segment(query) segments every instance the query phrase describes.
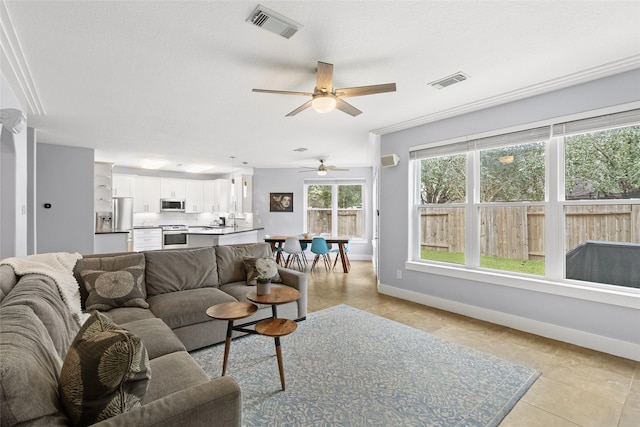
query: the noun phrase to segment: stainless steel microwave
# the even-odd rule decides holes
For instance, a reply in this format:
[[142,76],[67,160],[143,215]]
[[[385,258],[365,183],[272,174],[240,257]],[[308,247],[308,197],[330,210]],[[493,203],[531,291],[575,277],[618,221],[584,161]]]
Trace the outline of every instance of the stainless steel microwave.
[[160,199],[160,210],[163,212],[185,212],[185,199]]

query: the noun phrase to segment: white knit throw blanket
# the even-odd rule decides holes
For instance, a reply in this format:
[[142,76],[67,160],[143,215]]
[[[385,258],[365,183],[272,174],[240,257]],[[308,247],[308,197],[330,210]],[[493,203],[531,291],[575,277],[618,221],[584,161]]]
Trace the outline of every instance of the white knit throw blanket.
[[88,314],[82,312],[80,292],[78,283],[73,274],[73,269],[78,259],[82,258],[82,254],[76,253],[57,252],[59,253],[48,253],[31,255],[23,257],[19,257],[7,258],[1,261],[0,264],[5,264],[12,267],[16,275],[20,276],[28,274],[38,274],[46,276],[52,279],[56,285],[63,301],[70,311],[73,316],[81,326],[88,317]]

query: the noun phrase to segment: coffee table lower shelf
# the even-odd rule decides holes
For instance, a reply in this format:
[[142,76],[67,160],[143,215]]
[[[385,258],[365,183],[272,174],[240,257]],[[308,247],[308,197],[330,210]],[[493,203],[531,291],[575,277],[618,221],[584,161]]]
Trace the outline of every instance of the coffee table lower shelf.
[[[274,338],[277,359],[282,390],[285,391],[285,380],[280,338],[293,332],[297,329],[297,324],[293,320],[281,318],[268,318],[257,321],[234,325],[234,320],[237,320],[248,317],[257,311],[257,305],[244,302],[229,302],[212,306],[207,309],[206,314],[210,317],[222,320],[227,320],[228,322],[223,361],[222,376],[226,375],[226,371],[231,341],[232,334],[234,330],[252,334],[257,334]],[[255,325],[254,329],[248,329],[247,326]]]

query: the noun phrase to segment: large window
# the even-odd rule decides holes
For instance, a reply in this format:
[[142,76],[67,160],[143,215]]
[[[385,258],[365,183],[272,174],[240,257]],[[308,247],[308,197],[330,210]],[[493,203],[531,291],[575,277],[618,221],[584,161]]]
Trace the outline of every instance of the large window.
[[422,159],[420,165],[420,179],[419,194],[420,202],[418,223],[420,238],[420,259],[464,264],[465,220],[466,186],[466,155],[462,154],[451,155]]
[[566,257],[566,278],[603,283],[612,283],[640,287],[640,262],[640,212],[640,205],[631,202],[640,198],[640,125],[581,133],[564,132],[565,184],[564,222]]
[[[545,277],[554,280],[566,278],[608,284],[638,286],[640,282],[640,267],[635,267],[640,256],[640,109],[609,115],[555,124],[482,138],[468,138],[433,147],[423,147],[412,150],[411,154],[416,173],[414,223],[416,234],[413,259],[429,263],[449,263],[473,269],[486,269]],[[550,262],[549,256],[563,259]]]
[[306,231],[318,235],[325,233],[333,235],[348,236],[356,238],[364,238],[363,184],[358,182],[348,181],[350,182],[310,183],[305,184],[306,202]]

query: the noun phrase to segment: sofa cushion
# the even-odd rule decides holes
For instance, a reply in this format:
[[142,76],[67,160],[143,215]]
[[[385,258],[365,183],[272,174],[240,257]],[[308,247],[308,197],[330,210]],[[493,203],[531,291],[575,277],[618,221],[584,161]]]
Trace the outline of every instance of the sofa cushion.
[[139,338],[127,331],[120,328],[99,312],[94,311],[90,318],[83,324],[66,356],[60,375],[59,386],[61,400],[66,412],[74,425],[88,425],[114,416],[140,406],[148,386],[151,373],[146,349]]
[[37,274],[28,274],[21,277],[16,285],[3,302],[3,307],[14,306],[28,306],[42,322],[61,360],[65,357],[67,351],[80,327],[68,308],[61,299],[60,294],[54,281],[49,277]]
[[121,270],[114,271],[94,270],[85,270],[80,272],[84,285],[89,293],[85,304],[87,310],[96,310],[107,311],[113,308],[126,307],[132,307],[149,308],[142,290],[144,286],[144,264],[125,268]]
[[143,319],[124,324],[120,324],[120,327],[129,331],[140,338],[146,349],[150,360],[160,356],[174,352],[182,351],[186,351],[186,348],[178,338],[167,325],[159,318]]
[[[154,375],[147,392],[143,400],[143,405],[171,394],[209,381],[210,379],[206,373],[190,355],[186,351],[172,353],[153,359],[150,362]],[[211,425],[216,425],[216,420],[210,420]],[[171,425],[171,421],[167,421],[167,425]]]
[[58,376],[62,362],[46,329],[41,321],[29,307],[25,306],[3,306],[0,310],[0,323],[2,327],[0,333],[0,426],[13,426],[18,424],[67,425],[68,421],[58,398]]
[[243,261],[245,268],[247,277],[246,281],[248,285],[256,285],[260,274],[258,267],[257,268],[256,263],[268,263],[272,264],[272,268],[275,272],[275,274],[269,278],[272,283],[281,282],[282,280],[279,275],[277,269],[277,265],[272,257],[264,258],[247,257],[243,257]]
[[149,309],[145,309],[133,307],[134,308],[129,307],[125,308],[115,308],[107,312],[102,313],[108,317],[116,324],[120,325],[138,320],[149,319],[157,318]]
[[250,244],[242,244],[223,246],[219,246],[215,248],[215,252],[217,260],[219,280],[220,285],[226,284],[231,282],[246,281],[247,279],[246,271],[244,266],[243,257],[265,258],[272,256],[270,244],[266,243],[254,243]]
[[214,247],[199,248],[153,251],[145,252],[146,264],[146,281],[147,293],[149,297],[177,291],[207,287],[215,287],[219,286]]
[[236,301],[236,299],[217,288],[201,288],[153,296],[148,299],[150,308],[154,315],[161,319],[172,329],[203,322],[211,321],[211,318],[206,315],[206,311],[210,306],[226,302]]
[[[145,267],[145,258],[143,254],[139,253],[128,253],[119,255],[88,255],[77,261],[74,270],[74,275],[79,283],[83,283],[80,274],[81,271],[90,270],[117,271],[128,267],[137,266]],[[88,292],[84,286],[80,286],[83,307],[88,296]],[[144,298],[146,298],[146,288],[143,281],[141,288]]]

